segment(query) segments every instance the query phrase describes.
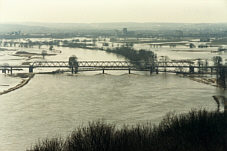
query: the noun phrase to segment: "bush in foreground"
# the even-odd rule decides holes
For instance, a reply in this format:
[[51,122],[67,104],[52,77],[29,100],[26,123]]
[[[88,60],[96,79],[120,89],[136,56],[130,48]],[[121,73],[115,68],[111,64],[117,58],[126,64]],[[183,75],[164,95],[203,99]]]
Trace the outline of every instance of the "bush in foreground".
[[89,123],[88,126],[76,129],[66,140],[58,139],[52,139],[41,142],[31,148],[30,151],[227,151],[227,114],[216,112],[210,112],[203,110],[199,111],[192,111],[186,114],[177,115],[173,114],[169,114],[156,126],[152,126],[151,124],[132,126],[125,126],[119,129],[115,127],[115,125],[105,123],[101,121]]

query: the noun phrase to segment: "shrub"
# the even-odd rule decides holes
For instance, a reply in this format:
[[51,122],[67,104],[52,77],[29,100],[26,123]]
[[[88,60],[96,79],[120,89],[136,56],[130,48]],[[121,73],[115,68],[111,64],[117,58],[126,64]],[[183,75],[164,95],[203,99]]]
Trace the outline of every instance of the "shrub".
[[154,126],[150,124],[131,126],[123,126],[122,128],[118,128],[114,125],[99,121],[97,122],[90,122],[87,126],[79,128],[72,132],[71,134],[64,142],[60,139],[47,140],[33,147],[30,151],[227,151],[227,114],[218,112],[210,112],[203,110],[198,111],[192,111],[186,114],[174,115],[176,114],[169,114],[165,116],[158,126]]
[[62,151],[63,147],[63,143],[64,143],[62,139],[58,138],[51,138],[53,139],[48,139],[41,141],[39,141],[36,145],[32,147],[32,149],[26,151]]

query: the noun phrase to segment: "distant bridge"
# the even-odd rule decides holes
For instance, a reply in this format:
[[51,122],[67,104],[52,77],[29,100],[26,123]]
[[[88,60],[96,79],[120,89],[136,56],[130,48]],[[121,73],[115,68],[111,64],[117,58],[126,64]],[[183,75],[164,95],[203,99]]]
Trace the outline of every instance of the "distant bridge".
[[[78,65],[78,67],[92,67],[97,68],[95,67],[106,68],[125,68],[134,67],[131,62],[127,61],[77,61]],[[70,65],[69,66],[69,61],[38,61],[30,64],[32,66],[35,68],[41,67],[42,68],[54,68],[63,67],[61,68],[67,67],[67,69]]]
[[178,60],[172,60],[172,61],[147,63],[145,62],[121,61],[77,61],[72,64],[71,65],[69,61],[38,61],[32,62],[27,65],[20,65],[16,66],[4,65],[0,66],[0,70],[2,70],[3,74],[7,72],[13,74],[11,73],[15,70],[22,70],[26,68],[32,73],[35,68],[59,68],[57,69],[65,68],[70,69],[72,73],[76,73],[82,71],[95,71],[100,70],[104,73],[105,70],[128,70],[129,74],[130,74],[132,70],[135,71],[150,71],[150,73],[156,72],[156,73],[160,72],[181,73],[196,74],[194,73],[201,74],[214,74],[218,67],[214,66],[209,66],[195,65],[194,62],[190,61]]

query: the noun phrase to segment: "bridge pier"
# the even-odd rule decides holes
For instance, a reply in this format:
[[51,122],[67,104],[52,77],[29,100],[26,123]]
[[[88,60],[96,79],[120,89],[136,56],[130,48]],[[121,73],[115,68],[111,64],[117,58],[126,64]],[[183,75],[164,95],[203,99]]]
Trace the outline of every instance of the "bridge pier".
[[75,69],[75,74],[78,73],[78,66],[76,66]]
[[2,69],[2,73],[5,73],[6,75],[6,69]]
[[105,72],[103,68],[102,70],[102,74],[105,74]]
[[78,72],[78,68],[76,66],[74,70],[73,66],[71,69],[71,73],[73,74],[77,74]]
[[72,65],[71,69],[71,73],[74,74],[74,69]]
[[158,67],[156,67],[155,71],[156,69],[156,74],[160,73],[159,72]]
[[34,67],[33,66],[29,66],[29,73],[33,73],[33,69]]
[[189,73],[192,74],[194,73],[194,67],[193,66],[189,66]]
[[11,67],[10,67],[10,72],[11,76],[13,72],[13,68]]
[[150,67],[150,74],[151,76],[154,71],[154,67]]
[[130,67],[128,71],[129,73],[130,74],[131,74],[131,70]]
[[71,66],[71,73],[74,74],[78,73],[78,66]]
[[71,73],[74,74],[78,73],[78,68],[76,66],[74,70],[74,67],[71,68]]

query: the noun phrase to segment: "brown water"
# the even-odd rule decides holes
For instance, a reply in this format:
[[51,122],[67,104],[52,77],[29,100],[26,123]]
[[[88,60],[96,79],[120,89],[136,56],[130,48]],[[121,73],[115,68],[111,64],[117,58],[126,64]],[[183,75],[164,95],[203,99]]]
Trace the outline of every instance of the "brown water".
[[0,108],[0,143],[1,141],[0,150],[14,151],[15,150],[24,150],[39,139],[47,137],[58,136],[64,136],[68,134],[79,125],[85,124],[89,121],[103,119],[109,122],[119,124],[129,124],[144,123],[148,121],[154,123],[158,123],[167,112],[174,111],[177,113],[187,112],[193,108],[206,108],[210,110],[214,110],[216,105],[212,98],[213,94],[222,93],[216,88],[195,82],[188,79],[179,77],[175,75],[165,75],[163,74],[150,76],[145,74],[134,74],[130,75],[122,73],[116,73],[119,75],[105,74],[105,75],[93,73],[93,75],[87,75],[82,73],[76,76],[64,75],[37,75],[32,79],[28,85],[18,90],[8,94],[0,96],[1,103]]
[[[210,110],[216,110],[216,105],[211,96],[219,94],[225,95],[226,92],[214,87],[198,83],[185,78],[170,74],[149,75],[149,73],[143,72],[134,72],[130,75],[125,71],[118,72],[108,71],[103,75],[98,72],[85,72],[72,76],[71,74],[49,75],[36,75],[27,85],[22,88],[5,95],[0,96],[0,151],[16,151],[24,150],[39,140],[47,137],[60,136],[64,137],[79,125],[85,124],[89,121],[101,119],[118,125],[143,123],[150,122],[156,124],[160,121],[165,114],[171,111],[178,113],[184,113],[194,108],[198,109],[203,108]],[[124,60],[124,58],[101,51],[66,48],[59,47],[62,53],[52,57],[48,57],[44,60],[66,60],[73,54],[77,55],[79,60]],[[12,52],[0,52],[0,63],[6,62],[16,64],[23,62],[25,58],[15,57],[13,59],[9,57]],[[1,76],[0,81],[5,84],[14,85],[18,80]],[[27,49],[34,52],[41,51],[36,48]],[[23,50],[26,48],[18,48]],[[179,57],[182,55],[177,53]],[[167,54],[170,52],[164,52]]]

